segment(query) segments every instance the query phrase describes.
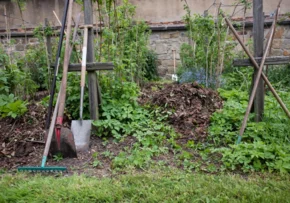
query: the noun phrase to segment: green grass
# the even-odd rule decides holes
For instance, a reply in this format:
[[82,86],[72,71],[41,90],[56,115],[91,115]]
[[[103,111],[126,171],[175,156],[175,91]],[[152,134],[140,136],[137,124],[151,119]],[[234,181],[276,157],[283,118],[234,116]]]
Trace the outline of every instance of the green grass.
[[151,202],[249,202],[290,202],[290,175],[282,175],[284,176],[263,174],[263,177],[256,175],[252,175],[248,177],[243,177],[236,175],[220,175],[190,174],[180,171],[152,172],[129,175],[123,175],[112,178],[101,178],[80,176],[60,177],[45,176],[22,174],[5,174],[0,177],[0,202]]

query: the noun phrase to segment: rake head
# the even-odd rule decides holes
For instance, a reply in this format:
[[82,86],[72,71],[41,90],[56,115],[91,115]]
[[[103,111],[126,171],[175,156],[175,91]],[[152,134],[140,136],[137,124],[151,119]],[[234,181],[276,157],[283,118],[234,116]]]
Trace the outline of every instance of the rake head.
[[67,170],[67,168],[65,167],[52,166],[48,167],[40,167],[30,166],[26,166],[24,167],[18,167],[18,171],[23,172],[27,171],[28,172],[39,172],[43,173],[56,172],[66,172]]

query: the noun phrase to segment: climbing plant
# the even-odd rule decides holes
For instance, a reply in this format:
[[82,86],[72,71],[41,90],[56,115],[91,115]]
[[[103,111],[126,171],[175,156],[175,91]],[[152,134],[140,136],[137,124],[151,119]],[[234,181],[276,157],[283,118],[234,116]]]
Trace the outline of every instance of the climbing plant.
[[185,43],[181,46],[181,56],[182,66],[185,71],[191,71],[195,77],[193,79],[197,80],[204,85],[216,88],[220,87],[220,78],[221,74],[226,66],[228,66],[231,60],[227,60],[232,56],[231,47],[232,49],[231,43],[228,43],[226,28],[223,22],[223,18],[219,15],[215,21],[214,16],[203,16],[199,14],[191,15],[189,7],[188,8],[187,3],[184,7],[186,14],[183,18],[186,24],[188,32],[188,36],[190,40],[189,44]]
[[[115,0],[108,0],[104,1],[97,1],[97,10],[100,34],[97,39],[96,58],[102,61],[113,61],[115,68],[115,78],[124,81],[130,81],[140,83],[143,81],[148,69],[147,59],[149,54],[148,43],[150,33],[147,24],[143,21],[134,21],[135,9],[137,8],[126,0],[120,1],[117,7]],[[153,65],[152,68],[156,68]]]

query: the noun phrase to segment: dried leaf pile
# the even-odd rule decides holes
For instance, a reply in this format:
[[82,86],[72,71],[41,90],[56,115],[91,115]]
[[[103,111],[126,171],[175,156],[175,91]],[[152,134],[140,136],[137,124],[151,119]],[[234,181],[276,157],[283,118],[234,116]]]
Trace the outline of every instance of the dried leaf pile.
[[28,112],[22,117],[15,120],[7,118],[0,120],[0,165],[7,168],[16,167],[21,164],[30,163],[35,161],[39,162],[39,157],[41,156],[42,150],[40,150],[43,146],[42,142],[44,135],[44,126],[46,110],[43,106],[37,103],[28,105]]
[[185,144],[187,140],[202,141],[207,135],[207,127],[209,126],[210,118],[211,114],[218,109],[222,108],[223,103],[217,92],[213,90],[199,86],[197,83],[187,83],[185,84],[149,84],[145,86],[142,90],[142,94],[139,100],[140,104],[146,104],[157,105],[164,108],[168,110],[173,110],[174,113],[170,116],[168,121],[182,136],[178,141]]

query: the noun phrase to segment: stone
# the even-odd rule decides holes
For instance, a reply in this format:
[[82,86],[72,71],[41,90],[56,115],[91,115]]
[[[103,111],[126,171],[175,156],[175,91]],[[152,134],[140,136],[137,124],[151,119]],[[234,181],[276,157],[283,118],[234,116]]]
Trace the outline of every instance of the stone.
[[157,55],[157,58],[161,60],[167,59],[171,59],[171,55],[167,54],[159,54],[161,55]]
[[167,69],[167,74],[171,74],[170,75],[174,74],[174,66],[168,66]]
[[162,64],[162,60],[157,60],[156,62],[157,66],[161,66]]
[[174,62],[172,59],[170,60],[163,60],[162,62],[162,66],[168,67],[169,66],[173,66]]
[[281,56],[282,54],[282,50],[280,49],[272,49],[271,56]]
[[181,35],[180,34],[179,32],[175,32],[170,34],[170,38],[177,38]]
[[160,39],[160,36],[157,34],[153,34],[151,35],[150,36],[150,41],[156,40]]
[[282,44],[280,48],[285,49],[290,49],[290,39],[284,39]]
[[187,37],[189,36],[185,33],[187,32],[182,32],[180,33],[181,37]]
[[162,66],[158,66],[157,71],[158,75],[161,77],[167,76],[166,75],[168,70],[166,70],[168,69]]
[[186,37],[181,37],[180,41],[184,43],[189,43],[189,38],[185,36]]
[[290,39],[290,31],[289,28],[286,32],[285,30],[284,37],[286,39]]
[[240,35],[247,35],[248,33],[245,29],[244,33],[243,31],[239,31],[237,32],[239,36]]
[[278,27],[277,27],[274,37],[274,39],[282,39],[283,34],[284,36],[284,31],[285,31],[284,27],[280,26]]
[[170,33],[166,32],[165,33],[161,33],[160,38],[161,39],[169,39],[170,37]]
[[181,44],[178,40],[177,42],[171,42],[171,50],[176,50],[177,52],[180,48]]
[[283,56],[290,56],[290,51],[288,50],[283,50]]
[[157,43],[156,42],[156,47],[155,52],[156,50],[157,54],[163,54],[167,53],[168,45],[164,43],[159,43],[161,42]]
[[34,44],[28,44],[27,46],[26,44],[26,49],[33,49],[38,45]]
[[23,44],[18,44],[16,45],[15,46],[15,50],[18,51],[24,51],[25,47]]
[[154,44],[150,44],[149,46],[148,44],[148,49],[153,50],[153,51],[156,50],[156,45]]
[[13,39],[15,40],[14,43],[16,44],[20,44],[25,43],[24,40],[25,42],[24,38],[23,40],[20,38],[15,38],[17,39]]
[[38,41],[38,39],[36,38],[30,38],[29,41],[29,43],[37,43]]
[[281,48],[282,40],[278,39],[274,39],[273,42],[272,47],[273,49],[277,49]]

